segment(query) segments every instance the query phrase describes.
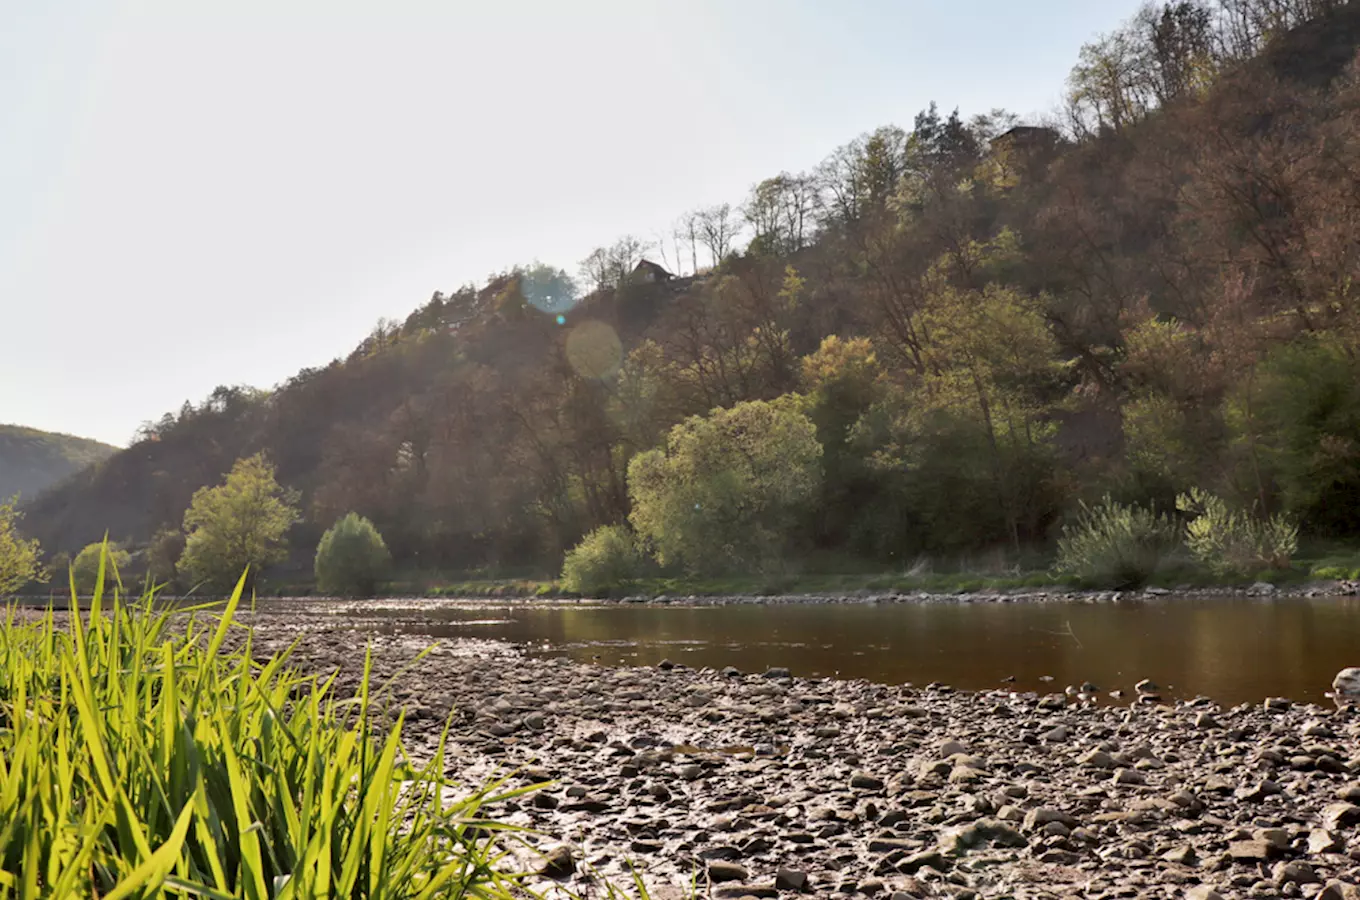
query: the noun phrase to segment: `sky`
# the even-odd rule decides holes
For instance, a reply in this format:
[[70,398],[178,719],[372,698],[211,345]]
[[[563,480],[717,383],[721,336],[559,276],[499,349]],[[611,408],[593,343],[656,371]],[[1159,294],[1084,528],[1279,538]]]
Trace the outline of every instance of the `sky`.
[[432,296],[535,259],[574,272],[591,249],[629,233],[652,239],[694,206],[740,201],[762,177],[810,169],[836,147],[881,124],[909,125],[932,100],[965,116],[1003,106],[1031,121],[1055,110],[1080,46],[1133,14],[1139,0],[645,0],[323,0],[0,0],[0,421],[126,444],[140,423],[206,397],[219,384],[275,385],[300,370],[346,354],[384,317],[401,319]]

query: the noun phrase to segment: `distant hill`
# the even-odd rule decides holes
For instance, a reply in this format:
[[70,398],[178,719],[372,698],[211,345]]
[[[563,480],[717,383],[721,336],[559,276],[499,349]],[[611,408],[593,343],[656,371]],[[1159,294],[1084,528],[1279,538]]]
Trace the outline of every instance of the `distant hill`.
[[17,426],[0,424],[0,500],[6,500],[17,494],[25,501],[31,500],[43,491],[79,471],[116,453],[119,448],[93,440]]

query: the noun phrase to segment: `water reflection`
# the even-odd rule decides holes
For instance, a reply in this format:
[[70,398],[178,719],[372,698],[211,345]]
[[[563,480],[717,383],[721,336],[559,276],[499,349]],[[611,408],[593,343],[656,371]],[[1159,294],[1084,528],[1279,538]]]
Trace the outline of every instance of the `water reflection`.
[[1338,668],[1360,664],[1360,600],[1353,598],[1299,599],[1244,598],[1218,599],[1162,598],[1115,604],[828,605],[690,608],[611,606],[486,607],[464,608],[417,602],[356,609],[353,614],[381,629],[454,636],[492,637],[525,644],[535,652],[609,664],[654,664],[665,658],[690,666],[734,666],[751,672],[782,665],[798,675],[864,678],[889,683],[943,682],[965,689],[993,687],[1013,675],[1015,689],[1049,691],[1090,680],[1107,692],[1149,677],[1177,696],[1208,695],[1224,703],[1255,702],[1269,695],[1324,702],[1323,694]]

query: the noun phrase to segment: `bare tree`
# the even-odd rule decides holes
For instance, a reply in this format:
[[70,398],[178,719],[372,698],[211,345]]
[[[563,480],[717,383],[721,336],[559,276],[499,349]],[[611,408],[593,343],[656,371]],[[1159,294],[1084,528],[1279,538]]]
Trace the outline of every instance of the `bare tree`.
[[817,182],[807,174],[792,175],[786,172],[755,185],[743,209],[744,216],[755,232],[754,241],[761,251],[782,254],[796,252],[804,247],[813,227],[813,215],[818,205]]
[[697,242],[701,244],[709,251],[712,265],[716,268],[731,251],[740,225],[734,214],[730,204],[723,204],[702,208],[692,214],[691,223],[697,230]]

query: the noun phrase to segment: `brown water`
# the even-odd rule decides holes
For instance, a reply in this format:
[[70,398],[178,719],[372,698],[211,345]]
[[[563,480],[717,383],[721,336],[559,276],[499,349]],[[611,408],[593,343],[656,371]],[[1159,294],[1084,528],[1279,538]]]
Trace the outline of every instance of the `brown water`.
[[1090,680],[1106,692],[1150,677],[1168,697],[1206,695],[1228,705],[1278,695],[1301,701],[1327,702],[1323,694],[1338,669],[1360,663],[1360,598],[1185,598],[1167,597],[1114,604],[932,604],[737,606],[690,608],[609,605],[457,606],[429,601],[393,601],[345,608],[359,628],[499,639],[524,644],[531,652],[608,665],[652,665],[664,659],[690,666],[734,666],[749,673],[780,665],[800,676],[859,678],[894,684],[940,682],[967,690],[1011,685],[1018,690],[1049,692]]

